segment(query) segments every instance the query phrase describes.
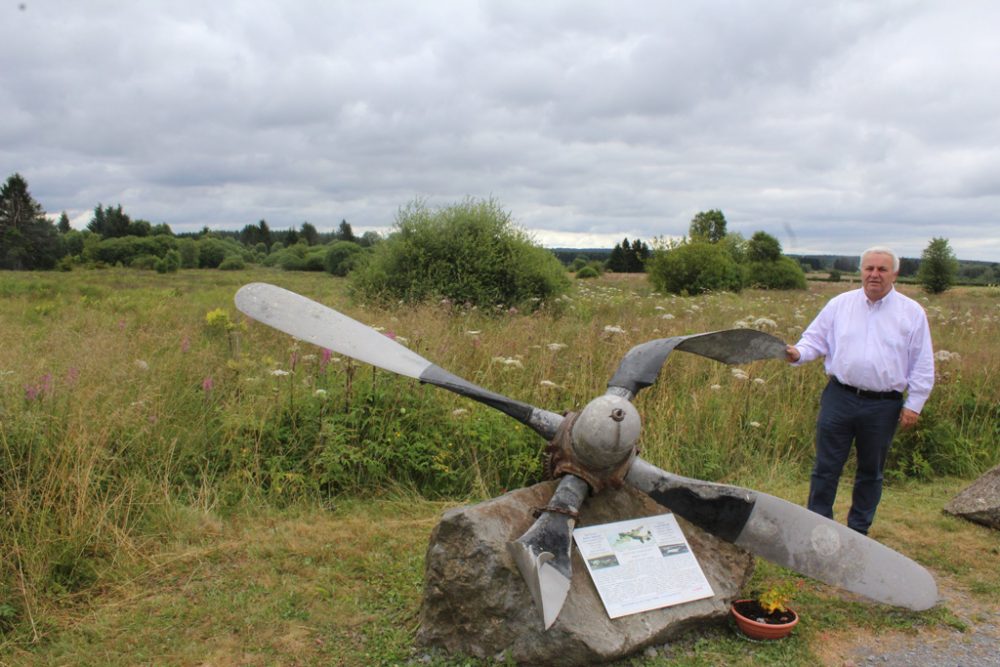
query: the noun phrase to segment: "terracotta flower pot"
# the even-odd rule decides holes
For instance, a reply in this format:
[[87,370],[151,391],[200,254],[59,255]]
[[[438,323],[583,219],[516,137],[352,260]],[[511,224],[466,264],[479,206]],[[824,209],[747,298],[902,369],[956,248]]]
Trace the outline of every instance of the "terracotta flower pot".
[[789,635],[799,619],[798,614],[789,608],[785,613],[776,612],[769,614],[763,611],[755,600],[737,600],[732,603],[731,612],[739,630],[752,639],[762,640],[781,639]]

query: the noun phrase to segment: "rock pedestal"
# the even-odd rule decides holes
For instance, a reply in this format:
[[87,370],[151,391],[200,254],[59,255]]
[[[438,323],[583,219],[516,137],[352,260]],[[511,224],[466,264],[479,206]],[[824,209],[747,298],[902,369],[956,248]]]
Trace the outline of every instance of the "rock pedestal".
[[[486,502],[447,511],[432,534],[426,558],[425,589],[417,641],[424,646],[439,648],[449,653],[479,657],[508,657],[520,663],[539,665],[581,665],[618,660],[651,645],[662,644],[695,627],[726,620],[729,605],[753,573],[753,556],[677,518],[716,596],[709,598],[610,620],[574,544],[572,586],[559,616],[550,630],[544,631],[541,616],[514,562],[506,550],[506,543],[518,538],[533,524],[532,509],[546,504],[557,483],[545,482]],[[629,486],[586,499],[577,525],[588,526],[659,514],[669,511]]]
[[1000,465],[986,473],[957,495],[943,510],[947,513],[1000,530]]

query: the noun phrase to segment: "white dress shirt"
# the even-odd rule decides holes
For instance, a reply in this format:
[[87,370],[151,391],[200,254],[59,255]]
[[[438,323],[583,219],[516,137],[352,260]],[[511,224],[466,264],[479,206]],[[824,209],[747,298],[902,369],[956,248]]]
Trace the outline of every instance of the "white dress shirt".
[[884,392],[891,391],[908,392],[904,407],[919,413],[927,399],[934,384],[934,358],[928,321],[923,308],[915,301],[898,292],[893,288],[880,301],[870,302],[862,289],[845,292],[831,299],[804,332],[796,347],[801,355],[795,366],[824,356],[826,373],[838,379],[841,383],[865,390]]

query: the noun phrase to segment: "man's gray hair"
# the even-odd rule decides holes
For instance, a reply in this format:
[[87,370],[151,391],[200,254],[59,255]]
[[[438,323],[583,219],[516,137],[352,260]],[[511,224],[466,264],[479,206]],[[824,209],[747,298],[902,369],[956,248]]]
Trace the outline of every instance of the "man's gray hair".
[[887,247],[881,246],[873,246],[864,251],[861,256],[861,264],[863,268],[864,258],[870,254],[884,254],[889,255],[892,259],[892,269],[893,273],[898,273],[900,264],[900,260],[898,256],[894,251]]

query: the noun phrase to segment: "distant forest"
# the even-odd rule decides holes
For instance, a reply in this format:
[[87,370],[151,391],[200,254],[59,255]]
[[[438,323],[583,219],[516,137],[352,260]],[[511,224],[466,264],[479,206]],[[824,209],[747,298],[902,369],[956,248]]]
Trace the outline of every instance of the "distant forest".
[[[857,273],[860,260],[859,255],[813,255],[787,254],[787,256],[797,261],[807,273],[825,273],[835,271],[845,274]],[[956,284],[1000,284],[1000,263],[994,262],[958,259],[959,267],[956,278]],[[601,262],[606,264],[611,257],[613,249],[605,248],[553,248],[552,251],[562,263],[568,266],[579,258],[589,261]],[[900,261],[900,278],[903,283],[915,279],[921,259],[902,257]]]

